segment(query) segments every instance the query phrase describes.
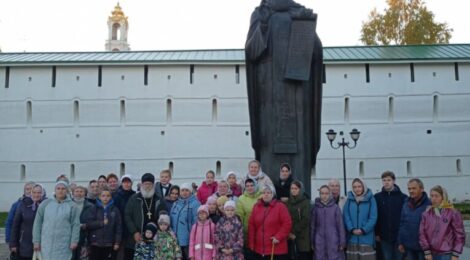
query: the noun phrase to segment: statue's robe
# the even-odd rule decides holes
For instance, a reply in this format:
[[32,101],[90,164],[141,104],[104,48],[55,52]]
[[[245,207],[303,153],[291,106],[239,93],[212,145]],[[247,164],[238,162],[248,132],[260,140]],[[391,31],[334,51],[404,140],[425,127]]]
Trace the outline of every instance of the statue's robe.
[[265,0],[253,12],[245,48],[248,96],[252,144],[256,159],[260,161],[265,172],[275,181],[279,178],[279,166],[283,161],[291,164],[293,176],[304,183],[306,192],[310,194],[311,175],[320,146],[323,55],[321,42],[315,31],[317,16],[310,10],[290,0]]

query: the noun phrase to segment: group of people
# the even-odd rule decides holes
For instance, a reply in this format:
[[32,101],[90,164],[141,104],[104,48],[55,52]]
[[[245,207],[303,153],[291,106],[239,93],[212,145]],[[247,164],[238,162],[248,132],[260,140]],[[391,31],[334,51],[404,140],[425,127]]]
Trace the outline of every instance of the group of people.
[[88,187],[78,186],[72,183],[63,174],[57,178],[53,195],[47,198],[45,189],[39,184],[29,182],[25,184],[23,196],[11,206],[6,227],[6,239],[9,244],[11,253],[17,259],[32,259],[34,251],[46,260],[83,259],[97,260],[112,259],[133,259],[140,260],[163,259],[256,259],[314,259],[318,260],[365,259],[418,259],[433,260],[458,259],[465,243],[465,233],[461,214],[453,207],[444,188],[440,186],[431,187],[429,198],[420,179],[410,179],[407,184],[409,196],[405,195],[395,183],[394,172],[387,171],[382,174],[382,190],[374,195],[363,180],[357,178],[353,180],[351,190],[345,198],[340,195],[340,182],[335,179],[320,187],[318,197],[312,201],[303,188],[303,184],[294,177],[289,164],[283,163],[280,167],[279,178],[273,181],[262,171],[260,162],[253,160],[248,163],[248,174],[239,177],[235,172],[228,172],[225,179],[216,181],[216,174],[212,171],[206,172],[205,179],[199,187],[186,182],[179,186],[171,183],[172,173],[169,169],[160,172],[158,182],[153,174],[147,172],[141,177],[137,192],[133,190],[133,179],[130,175],[118,176],[110,174],[89,182]]

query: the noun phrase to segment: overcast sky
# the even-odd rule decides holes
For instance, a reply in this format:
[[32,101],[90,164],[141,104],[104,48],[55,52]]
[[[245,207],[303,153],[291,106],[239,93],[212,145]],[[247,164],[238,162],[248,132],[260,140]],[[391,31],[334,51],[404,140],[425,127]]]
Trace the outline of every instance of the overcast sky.
[[[120,3],[129,20],[130,29],[128,39],[132,50],[204,49],[243,48],[251,13],[261,0],[121,0]],[[0,0],[0,47],[4,52],[41,51],[103,51],[107,33],[107,19],[117,2],[116,0]],[[302,4],[318,13],[319,17],[317,30],[325,46],[339,46],[362,45],[359,41],[361,24],[366,20],[370,11],[375,7],[381,10],[386,7],[385,0],[297,0]],[[436,21],[447,22],[454,30],[451,43],[470,43],[470,29],[469,0],[427,0],[427,7],[436,14]]]

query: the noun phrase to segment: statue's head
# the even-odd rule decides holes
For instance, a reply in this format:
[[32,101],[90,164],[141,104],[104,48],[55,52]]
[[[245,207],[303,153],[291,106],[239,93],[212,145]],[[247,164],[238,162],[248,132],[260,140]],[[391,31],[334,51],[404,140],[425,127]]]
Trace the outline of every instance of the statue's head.
[[276,11],[284,11],[289,9],[293,2],[292,0],[266,0],[266,2],[265,3],[272,9]]

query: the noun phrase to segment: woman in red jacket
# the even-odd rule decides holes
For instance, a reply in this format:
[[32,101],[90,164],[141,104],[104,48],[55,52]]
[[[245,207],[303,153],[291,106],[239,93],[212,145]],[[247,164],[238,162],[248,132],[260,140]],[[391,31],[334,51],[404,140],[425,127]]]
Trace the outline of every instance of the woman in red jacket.
[[279,260],[288,259],[288,250],[287,239],[292,227],[291,217],[287,208],[283,203],[274,199],[275,195],[275,190],[273,186],[268,184],[264,186],[263,191],[262,198],[254,205],[252,213],[249,219],[248,238],[248,245],[250,250],[254,251],[256,258],[253,259],[271,259],[271,255],[274,254],[274,259]]
[[420,225],[419,240],[421,246],[425,254],[425,260],[457,260],[462,252],[465,242],[465,232],[462,217],[458,210],[454,209],[453,206],[448,199],[447,191],[442,187],[438,185],[431,189],[430,193],[432,206],[423,213]]

